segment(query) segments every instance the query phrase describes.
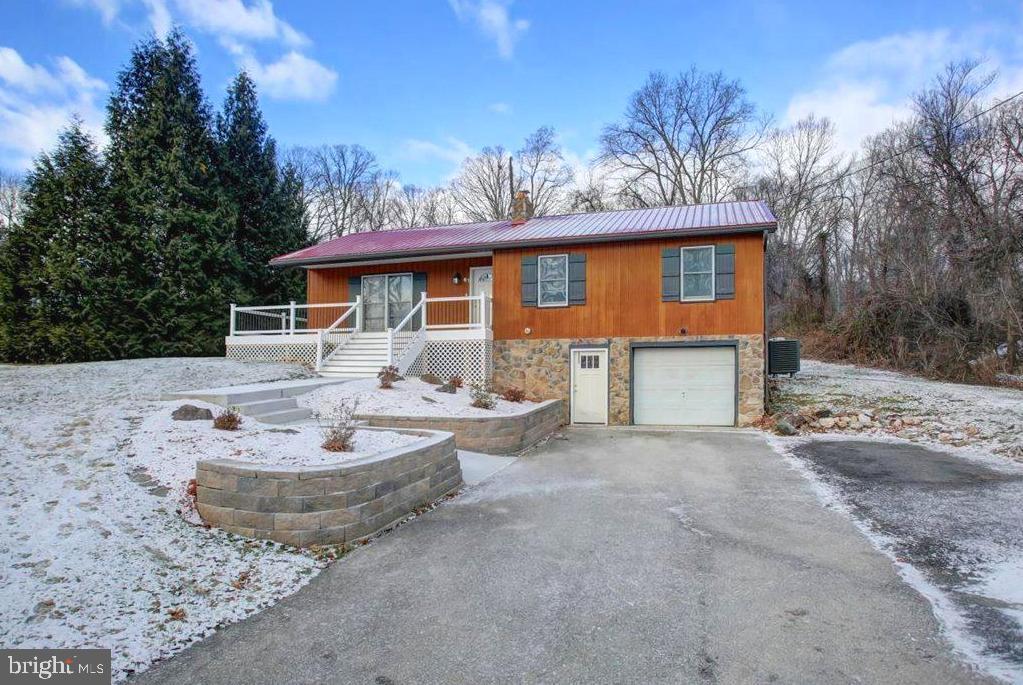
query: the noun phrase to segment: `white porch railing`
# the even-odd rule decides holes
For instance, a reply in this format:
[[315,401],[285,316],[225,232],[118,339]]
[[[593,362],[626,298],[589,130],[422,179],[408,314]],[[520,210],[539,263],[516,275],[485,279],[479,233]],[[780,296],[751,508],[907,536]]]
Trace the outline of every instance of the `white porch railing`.
[[325,328],[348,310],[353,303],[299,304],[293,301],[288,305],[254,306],[240,307],[232,304],[230,308],[230,326],[229,335],[290,335],[315,332]]
[[[397,366],[399,374],[405,374],[410,366],[420,354],[425,346],[427,325],[426,294],[422,293],[420,300],[397,326],[387,329],[388,349],[388,365]],[[415,321],[418,314],[419,318],[417,326]]]
[[[349,307],[328,327],[317,333],[316,370],[318,373],[322,368],[323,364],[343,348],[346,343],[361,329],[361,321],[362,305],[361,296],[357,296],[355,303],[344,303]],[[348,321],[351,325],[346,327],[342,325]]]

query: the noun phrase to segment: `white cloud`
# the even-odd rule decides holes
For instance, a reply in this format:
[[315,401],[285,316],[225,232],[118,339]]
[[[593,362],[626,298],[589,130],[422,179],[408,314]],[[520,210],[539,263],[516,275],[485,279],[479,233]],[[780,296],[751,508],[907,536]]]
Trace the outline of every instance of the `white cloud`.
[[460,21],[473,23],[482,33],[495,42],[499,55],[505,59],[510,59],[514,53],[515,44],[529,28],[529,21],[521,18],[515,19],[510,16],[508,0],[449,0],[450,5]]
[[118,17],[121,7],[121,0],[71,0],[72,4],[82,7],[90,7],[99,12],[104,25],[111,26]]
[[406,139],[402,145],[402,152],[405,157],[412,159],[432,158],[450,162],[455,165],[460,165],[468,157],[475,154],[475,150],[466,142],[455,137],[449,136],[440,143],[419,139]]
[[272,3],[268,0],[256,0],[249,5],[240,0],[176,0],[175,4],[190,25],[221,37],[229,37],[241,40],[277,40],[291,47],[304,47],[310,44],[309,39],[285,21],[276,16]]
[[28,168],[39,153],[52,148],[61,130],[66,127],[73,114],[81,117],[84,127],[101,144],[105,143],[102,107],[97,104],[97,98],[108,88],[104,82],[91,76],[78,64],[66,56],[56,58],[52,70],[42,65],[26,63],[19,53],[11,48],[0,47],[0,165],[22,169]]
[[912,116],[912,95],[925,87],[952,60],[981,59],[985,70],[997,70],[1002,76],[987,96],[997,96],[1023,80],[1023,46],[1013,38],[1015,27],[979,26],[906,32],[853,43],[838,50],[827,57],[816,79],[790,98],[783,119],[783,124],[791,124],[812,113],[830,119],[835,123],[838,147],[841,152],[856,152],[865,137],[879,132],[893,123]]
[[338,78],[337,72],[295,51],[291,51],[275,62],[263,64],[241,47],[240,64],[248,73],[264,94],[277,99],[324,100],[333,92]]
[[511,111],[511,107],[508,103],[504,102],[496,102],[489,105],[488,104],[488,108],[491,112],[499,114],[506,114]]
[[169,9],[166,4],[165,0],[142,0],[148,9],[148,16],[149,22],[156,36],[164,39],[171,31],[173,24],[173,20]]

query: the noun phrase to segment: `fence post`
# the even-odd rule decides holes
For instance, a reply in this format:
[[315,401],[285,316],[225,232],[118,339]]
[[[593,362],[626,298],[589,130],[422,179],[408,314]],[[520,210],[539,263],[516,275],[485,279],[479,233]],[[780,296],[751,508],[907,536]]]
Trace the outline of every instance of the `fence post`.
[[427,298],[426,293],[424,290],[421,294],[421,330],[426,330],[427,326]]
[[394,354],[393,353],[393,328],[388,327],[387,330],[387,366],[392,366],[394,362],[393,361]]
[[318,374],[322,368],[323,352],[323,339],[324,335],[323,331],[319,331],[317,334],[316,369]]
[[289,334],[294,335],[296,327],[296,301],[292,300],[290,302],[289,314],[290,322],[290,329]]
[[230,316],[229,331],[229,335],[233,337],[236,332],[236,304],[231,302],[230,307]]
[[362,328],[362,300],[361,295],[357,295],[355,303],[356,308],[355,325],[355,332],[361,332]]

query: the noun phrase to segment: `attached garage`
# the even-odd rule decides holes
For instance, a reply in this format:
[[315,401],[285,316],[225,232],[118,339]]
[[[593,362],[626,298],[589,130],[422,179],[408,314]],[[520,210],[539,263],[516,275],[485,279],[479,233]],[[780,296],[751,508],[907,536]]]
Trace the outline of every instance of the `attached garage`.
[[632,396],[633,424],[644,425],[734,426],[736,422],[736,394],[737,352],[734,344],[714,345],[659,346],[634,346],[632,352]]

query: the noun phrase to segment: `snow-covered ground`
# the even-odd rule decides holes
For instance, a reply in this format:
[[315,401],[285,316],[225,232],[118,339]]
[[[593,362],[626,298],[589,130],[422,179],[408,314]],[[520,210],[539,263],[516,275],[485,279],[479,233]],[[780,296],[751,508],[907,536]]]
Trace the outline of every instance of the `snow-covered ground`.
[[329,413],[343,401],[349,403],[358,401],[358,414],[397,414],[409,416],[473,417],[526,413],[537,406],[534,402],[513,403],[497,398],[494,409],[483,409],[470,406],[471,396],[468,386],[458,389],[455,394],[437,392],[437,386],[424,382],[417,378],[409,378],[395,383],[392,389],[380,389],[377,379],[363,379],[341,384],[325,386],[314,391],[297,397],[297,401],[317,413]]
[[830,425],[824,428],[819,425],[800,426],[801,430],[812,432],[852,432],[865,435],[887,434],[910,441],[924,444],[959,447],[1003,456],[1023,461],[1023,391],[1017,389],[938,382],[896,372],[803,359],[801,372],[793,378],[781,377],[777,379],[779,393],[775,402],[782,413],[801,409],[824,408],[835,414],[857,415],[868,411],[875,420],[865,426],[856,421],[851,426]]
[[[112,648],[115,679],[127,676],[213,632],[218,626],[241,619],[299,589],[325,564],[312,553],[300,553],[272,543],[248,541],[186,523],[177,494],[200,456],[266,457],[267,449],[298,439],[311,444],[317,429],[296,436],[248,421],[238,434],[214,432],[209,422],[173,422],[179,438],[167,431],[169,411],[179,403],[159,402],[160,393],[196,387],[289,379],[308,375],[301,367],[210,359],[160,359],[52,366],[0,366],[0,619],[0,645],[6,648],[23,647]],[[356,436],[359,452],[393,444],[393,434],[367,434]]]
[[[771,444],[811,481],[822,502],[849,515],[877,548],[890,556],[902,577],[928,599],[952,644],[965,659],[999,680],[1023,683],[1023,468],[1023,391],[937,382],[888,371],[803,360],[803,372],[792,379],[779,379],[781,414],[791,421],[797,412],[810,419],[795,437],[772,436]],[[817,413],[850,418],[843,428],[828,421],[823,427]],[[869,421],[853,419],[863,413]]]

